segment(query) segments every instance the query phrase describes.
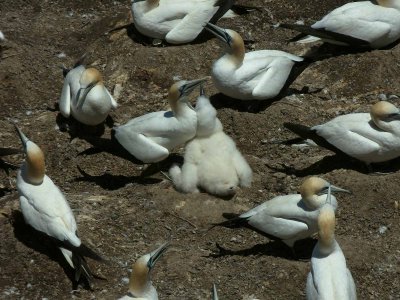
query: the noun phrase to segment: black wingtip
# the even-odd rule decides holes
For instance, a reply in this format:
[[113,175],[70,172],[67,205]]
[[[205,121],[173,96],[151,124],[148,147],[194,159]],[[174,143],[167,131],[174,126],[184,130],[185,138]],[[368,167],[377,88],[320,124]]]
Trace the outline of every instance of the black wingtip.
[[88,257],[94,260],[102,262],[103,262],[107,261],[97,253],[84,244],[82,243],[78,249],[80,255],[85,256],[83,257]]
[[247,225],[247,219],[245,218],[241,218],[239,214],[231,213],[223,213],[223,217],[227,219],[229,219],[228,220],[218,223],[213,223],[211,228],[209,230],[215,227],[219,227],[234,228],[243,227],[246,223]]

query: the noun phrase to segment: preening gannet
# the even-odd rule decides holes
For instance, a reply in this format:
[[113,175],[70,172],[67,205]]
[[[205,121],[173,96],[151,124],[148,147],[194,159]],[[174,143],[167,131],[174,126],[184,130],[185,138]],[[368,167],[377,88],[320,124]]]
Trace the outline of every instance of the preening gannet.
[[[214,225],[234,228],[235,227],[248,227],[272,239],[282,240],[287,245],[292,248],[297,240],[305,239],[318,231],[317,221],[320,207],[324,205],[326,201],[326,196],[330,185],[333,192],[350,192],[332,185],[326,181],[317,177],[310,177],[303,182],[300,188],[300,194],[291,194],[282,196],[278,196],[242,214],[237,217]],[[332,196],[331,202],[335,211],[337,207],[336,197]]]
[[198,186],[209,193],[221,196],[230,196],[236,193],[237,186],[242,186],[247,187],[251,185],[252,177],[252,171],[246,160],[237,149],[234,141],[227,135],[223,131],[222,124],[216,116],[216,111],[207,97],[202,92],[197,101],[196,105],[197,121],[197,133],[195,138],[186,144],[185,148],[184,161],[182,168],[176,165],[172,166],[169,172],[171,178],[176,188],[181,191],[187,193],[198,192]]
[[197,122],[197,118],[196,113],[190,105],[188,95],[199,85],[206,79],[197,79],[199,80],[187,81],[183,80],[173,84],[169,90],[168,98],[171,109],[170,111],[160,111],[147,114],[133,119],[124,125],[114,128],[115,132],[115,136],[119,143],[134,156],[138,159],[146,163],[153,163],[158,162],[168,157],[169,151],[193,138],[196,134]]
[[129,289],[128,294],[120,298],[120,300],[138,299],[149,300],[158,300],[158,295],[156,290],[152,283],[150,275],[151,275],[151,271],[157,261],[163,254],[167,249],[169,242],[162,245],[157,249],[152,252],[145,255],[141,257],[133,264],[132,271],[129,282]]
[[94,126],[103,122],[107,117],[111,109],[117,107],[117,104],[107,89],[104,85],[102,76],[98,70],[94,68],[86,68],[78,62],[71,70],[64,69],[64,75],[65,77],[60,99],[59,104],[60,111],[63,116],[69,118],[71,114],[75,119],[84,124]]
[[334,300],[338,299],[345,300],[357,300],[355,283],[351,274],[346,264],[346,260],[342,251],[334,236],[335,224],[335,210],[328,202],[320,209],[318,217],[318,231],[319,239],[313,251],[311,261],[311,269],[307,279],[306,294],[308,300],[316,300],[321,299]]
[[301,125],[289,123],[284,123],[284,126],[304,139],[310,139],[321,146],[337,153],[344,153],[368,164],[381,162],[390,160],[400,156],[400,110],[390,103],[385,101],[381,101],[371,106],[371,113],[355,113],[339,116],[324,124],[309,127]]
[[225,13],[233,4],[234,0],[141,0],[132,0],[132,13],[134,25],[139,32],[148,37],[159,39],[165,39],[168,43],[175,44],[179,44],[188,43],[192,41],[201,33],[206,22],[215,21]]
[[98,260],[102,260],[102,258],[83,244],[77,234],[77,225],[71,209],[66,199],[60,190],[45,173],[45,158],[43,152],[35,143],[31,141],[16,127],[17,131],[22,143],[26,157],[25,161],[18,172],[17,177],[17,186],[20,196],[20,207],[26,223],[35,229],[49,236],[55,241],[68,263],[75,271],[75,279],[77,283],[82,275],[88,280],[89,284],[92,274],[84,257],[85,256]]
[[299,72],[294,72],[296,65],[302,70],[310,63],[302,57],[296,56],[282,51],[274,50],[262,50],[249,52],[245,53],[245,49],[243,40],[237,32],[229,29],[224,29],[210,23],[206,24],[205,28],[216,36],[216,37],[224,42],[226,51],[224,55],[213,63],[212,70],[212,77],[215,87],[222,93],[232,98],[243,100],[266,100],[276,97],[288,85],[295,79]]
[[363,46],[378,49],[389,45],[396,41],[400,38],[400,2],[397,0],[377,0],[375,1],[366,1],[352,2],[335,9],[311,26],[284,24],[279,25],[282,27],[296,30],[308,35],[308,36],[297,41],[301,43],[307,43],[320,40],[334,44],[350,46]]

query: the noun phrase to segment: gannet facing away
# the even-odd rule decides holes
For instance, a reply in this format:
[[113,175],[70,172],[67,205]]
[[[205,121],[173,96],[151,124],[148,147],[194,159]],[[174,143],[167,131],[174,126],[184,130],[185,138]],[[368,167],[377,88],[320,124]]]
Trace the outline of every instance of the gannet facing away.
[[398,0],[378,0],[374,1],[366,1],[352,2],[335,9],[310,27],[302,25],[281,24],[280,26],[286,28],[296,30],[309,35],[303,39],[298,40],[301,43],[307,43],[320,40],[334,44],[350,46],[365,46],[377,49],[390,45],[400,38],[400,4]]
[[249,52],[245,53],[245,49],[243,40],[237,32],[229,29],[224,29],[209,23],[204,27],[216,36],[216,37],[224,42],[226,51],[224,55],[213,63],[212,70],[212,77],[215,87],[222,93],[232,98],[243,100],[265,100],[275,98],[287,86],[293,81],[298,73],[294,72],[296,64],[302,70],[310,63],[303,58],[282,51],[274,50],[262,50]]
[[[333,192],[347,192],[349,191],[331,185],[323,179],[316,177],[310,177],[303,182],[300,188],[300,194],[291,194],[282,196],[278,196],[234,218],[215,225],[213,226],[236,227],[248,227],[272,239],[281,240],[292,249],[296,241],[307,238],[318,231],[317,221],[320,208],[324,205],[330,185]],[[333,195],[331,201],[335,211],[338,205],[336,199]]]
[[163,254],[167,249],[170,243],[168,242],[162,245],[157,249],[152,252],[145,255],[141,257],[133,264],[132,271],[129,282],[129,289],[128,294],[120,298],[120,300],[138,299],[149,300],[158,300],[158,295],[156,290],[152,283],[150,275],[151,275],[151,271],[157,261]]
[[250,187],[252,179],[252,171],[246,160],[238,150],[234,141],[227,135],[223,131],[222,124],[216,116],[216,110],[205,95],[202,92],[196,103],[197,121],[197,132],[196,137],[187,144],[185,148],[184,161],[182,168],[176,165],[172,166],[169,172],[171,178],[176,188],[180,191],[187,193],[198,192],[198,186],[209,193],[221,196],[230,196],[236,193],[237,186]]
[[319,239],[313,251],[311,261],[311,269],[307,279],[306,294],[308,300],[328,299],[355,300],[357,299],[355,283],[351,274],[346,264],[346,260],[342,251],[334,236],[335,224],[335,212],[333,207],[328,202],[320,209],[318,219],[318,231]]
[[173,84],[169,90],[168,98],[171,109],[170,111],[163,111],[153,112],[133,119],[129,121],[124,125],[114,128],[115,132],[115,136],[119,143],[134,156],[138,159],[146,163],[151,163],[158,162],[168,157],[169,151],[193,138],[196,134],[197,122],[197,118],[196,113],[190,105],[188,95],[192,92],[194,88],[201,84],[206,79],[197,79],[199,80],[187,81],[183,80]]
[[75,279],[77,283],[82,275],[88,280],[89,284],[92,277],[92,273],[89,268],[84,257],[85,256],[98,260],[102,260],[102,258],[83,244],[77,234],[77,225],[71,209],[67,201],[61,191],[45,173],[45,158],[43,152],[36,144],[31,141],[16,127],[24,149],[26,160],[22,165],[17,175],[17,188],[19,192],[20,207],[26,223],[35,229],[49,236],[55,241],[68,263],[75,271]]
[[284,126],[304,139],[311,139],[318,145],[338,153],[342,153],[367,163],[367,164],[387,161],[400,156],[400,110],[390,103],[385,101],[381,101],[371,106],[371,113],[355,113],[339,116],[324,124],[314,126],[310,128],[306,126],[284,122]]
[[104,85],[102,76],[98,70],[94,68],[86,68],[78,62],[73,69],[69,70],[64,69],[64,82],[59,103],[60,112],[64,117],[69,118],[71,114],[75,119],[84,124],[94,126],[103,122],[107,117],[112,108],[116,108],[117,104],[107,89]]

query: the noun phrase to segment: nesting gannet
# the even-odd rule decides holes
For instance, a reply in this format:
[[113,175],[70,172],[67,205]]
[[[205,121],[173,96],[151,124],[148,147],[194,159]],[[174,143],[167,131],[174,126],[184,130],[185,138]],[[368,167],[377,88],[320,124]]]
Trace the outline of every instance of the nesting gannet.
[[119,143],[134,156],[138,159],[146,163],[151,163],[158,162],[168,157],[169,151],[193,138],[196,134],[197,122],[197,118],[196,113],[190,105],[188,95],[192,92],[194,88],[201,84],[206,79],[197,79],[199,80],[187,81],[183,80],[173,84],[169,90],[168,98],[171,109],[170,111],[163,111],[153,112],[133,119],[129,121],[124,125],[114,128],[115,132],[115,136]]
[[141,257],[133,264],[132,271],[129,282],[129,289],[128,294],[120,298],[120,300],[138,299],[149,300],[158,300],[158,295],[156,290],[152,283],[150,276],[151,275],[151,271],[157,261],[167,249],[169,242],[162,245],[157,249],[152,252],[145,255]]
[[54,240],[69,264],[75,271],[75,280],[78,281],[82,275],[90,282],[92,275],[84,257],[85,256],[98,260],[102,260],[102,258],[83,244],[77,234],[77,225],[71,209],[66,199],[60,190],[45,173],[45,158],[43,152],[35,143],[31,141],[16,127],[24,149],[26,159],[17,175],[17,186],[20,196],[20,207],[26,223],[35,229],[49,236]]
[[177,44],[188,43],[192,41],[201,33],[206,22],[215,21],[225,13],[233,4],[234,0],[140,0],[132,0],[132,10],[133,22],[137,30],[144,35],[156,39],[165,39],[168,43]]
[[289,123],[284,123],[285,127],[297,134],[304,139],[310,139],[321,146],[337,153],[344,153],[368,164],[387,161],[400,156],[400,110],[390,103],[385,101],[381,101],[371,106],[371,113],[355,113],[339,116],[324,124],[309,127],[301,125]]
[[64,69],[64,82],[59,103],[60,112],[64,117],[69,118],[71,114],[75,119],[84,124],[94,126],[103,122],[107,117],[111,109],[117,107],[117,104],[107,89],[104,85],[102,76],[98,70],[94,68],[86,68],[79,62],[70,70]]
[[295,64],[302,70],[311,62],[305,61],[303,57],[296,56],[282,51],[274,50],[262,50],[249,52],[245,53],[245,49],[243,40],[237,32],[229,29],[224,29],[212,24],[208,23],[205,28],[223,41],[226,47],[226,52],[222,57],[215,61],[212,67],[212,77],[215,87],[222,93],[232,98],[243,100],[264,100],[274,98],[288,85],[294,80],[295,75],[298,75]]
[[[272,239],[282,240],[287,245],[292,248],[297,240],[305,239],[318,231],[317,221],[319,208],[324,205],[330,184],[326,181],[317,177],[310,177],[303,182],[300,188],[300,194],[291,194],[282,196],[278,196],[242,214],[237,217],[214,225],[214,226],[235,227],[248,227]],[[332,192],[348,192],[348,191],[331,185]],[[336,198],[332,196],[332,205],[336,211],[337,205]]]
[[357,300],[355,283],[351,274],[346,264],[346,260],[342,251],[334,236],[335,224],[335,211],[333,206],[327,203],[320,209],[318,217],[318,231],[319,239],[313,251],[311,261],[311,269],[307,279],[306,294],[308,300],[326,299]]
[[400,2],[397,0],[378,0],[374,1],[366,1],[352,2],[335,9],[311,26],[284,24],[279,25],[282,27],[296,30],[308,35],[306,38],[297,41],[301,43],[307,43],[322,40],[328,43],[351,46],[365,46],[377,49],[382,48],[391,44],[400,38]]
[[227,135],[223,132],[223,128],[221,122],[216,116],[216,111],[207,97],[202,92],[196,104],[197,122],[197,130],[196,137],[188,143],[185,148],[184,161],[182,168],[176,165],[172,166],[169,172],[171,178],[176,188],[181,191],[187,193],[198,192],[199,187],[212,194],[223,196],[229,196],[235,193],[238,185],[246,187],[251,186],[252,176],[252,171],[245,159],[237,149],[234,141]]

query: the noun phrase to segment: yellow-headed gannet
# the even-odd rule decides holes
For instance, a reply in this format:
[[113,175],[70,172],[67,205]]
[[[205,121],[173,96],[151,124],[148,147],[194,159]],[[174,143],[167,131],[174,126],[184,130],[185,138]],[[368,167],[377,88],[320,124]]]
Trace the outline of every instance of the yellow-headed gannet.
[[[305,239],[318,231],[317,219],[318,219],[319,210],[325,203],[330,184],[323,179],[316,177],[310,177],[303,182],[300,188],[300,194],[291,194],[282,196],[278,196],[242,214],[237,217],[214,225],[214,226],[235,227],[248,227],[272,239],[282,240],[287,245],[292,248],[297,240]],[[331,185],[332,192],[348,192],[348,191]],[[337,206],[336,197],[332,196],[331,202],[336,211]]]
[[332,151],[350,156],[369,164],[387,161],[400,156],[400,113],[399,109],[389,102],[381,101],[372,106],[370,113],[355,113],[339,116],[326,123],[311,127],[289,123],[284,123],[285,127],[297,134],[304,139],[310,139],[319,145]]
[[85,256],[98,260],[102,260],[102,258],[83,244],[77,234],[77,225],[71,209],[66,199],[60,190],[45,173],[45,158],[43,152],[35,143],[31,141],[16,127],[17,131],[22,143],[26,157],[25,161],[18,172],[17,177],[17,186],[20,196],[20,207],[26,223],[34,228],[50,237],[54,240],[69,264],[75,271],[75,280],[78,281],[82,275],[90,282],[92,275],[84,257]]
[[84,124],[93,126],[102,123],[107,117],[111,109],[117,107],[117,104],[107,89],[104,85],[102,76],[98,70],[94,68],[85,68],[80,61],[70,70],[64,69],[64,82],[59,103],[60,112],[64,117],[69,118],[71,114],[75,119]]
[[197,124],[197,130],[196,137],[185,146],[184,163],[181,169],[176,165],[172,166],[169,172],[171,178],[176,188],[181,191],[187,193],[198,192],[198,186],[209,193],[221,196],[230,196],[235,194],[238,185],[246,187],[251,186],[252,176],[252,171],[246,160],[237,149],[234,141],[227,135],[223,132],[223,128],[220,120],[215,116],[218,114],[202,91],[196,102]]
[[329,43],[341,45],[368,47],[377,49],[390,45],[400,38],[400,2],[397,0],[377,0],[375,1],[366,1],[352,2],[335,9],[311,26],[300,25],[282,24],[280,26],[286,28],[296,30],[308,35],[308,36],[297,41],[301,43],[307,43],[322,40]]
[[173,84],[169,90],[168,98],[171,109],[170,111],[163,111],[153,112],[133,119],[129,121],[124,125],[114,128],[115,132],[115,136],[119,143],[134,156],[138,159],[146,163],[151,163],[158,162],[168,157],[169,151],[193,138],[196,134],[197,122],[197,117],[196,113],[190,105],[188,95],[192,92],[194,88],[201,84],[206,79],[197,79],[199,80],[187,81],[183,80]]
[[224,29],[210,23],[204,27],[216,36],[216,37],[224,42],[226,51],[224,55],[213,63],[212,70],[212,77],[215,87],[222,93],[232,98],[243,100],[266,100],[278,96],[281,91],[295,79],[299,72],[294,72],[296,63],[301,71],[311,62],[305,61],[303,57],[296,56],[282,51],[274,50],[262,50],[249,52],[245,53],[245,49],[243,40],[237,32],[229,29]]
[[129,282],[129,289],[128,294],[120,298],[120,300],[138,299],[149,300],[158,300],[158,295],[156,290],[152,283],[150,275],[151,275],[151,271],[157,261],[167,249],[169,242],[162,245],[157,249],[152,252],[145,255],[141,257],[133,264],[132,271]]

